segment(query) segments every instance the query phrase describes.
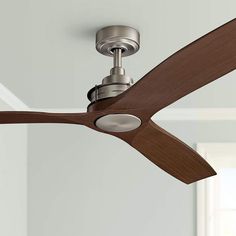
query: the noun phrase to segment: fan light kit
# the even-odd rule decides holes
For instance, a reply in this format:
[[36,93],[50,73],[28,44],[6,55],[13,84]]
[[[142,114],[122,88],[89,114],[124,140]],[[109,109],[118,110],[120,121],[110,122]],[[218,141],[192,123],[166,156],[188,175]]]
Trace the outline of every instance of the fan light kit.
[[122,57],[128,56],[137,52],[140,47],[140,37],[138,31],[133,28],[126,26],[112,26],[106,27],[98,31],[96,37],[96,47],[97,51],[106,56],[113,57],[114,63],[109,75],[103,79],[101,84],[94,87],[88,93],[88,98],[91,102],[88,107],[86,113],[55,113],[23,111],[10,111],[0,112],[0,124],[23,123],[65,123],[83,125],[95,130],[118,137],[126,142],[141,153],[157,166],[176,178],[187,184],[215,175],[216,173],[212,167],[196,152],[184,143],[160,127],[150,119],[157,112],[181,98],[209,83],[236,69],[236,18],[227,23],[209,33],[180,50],[168,58],[153,69],[136,83],[134,85],[132,78],[126,75],[122,63]]

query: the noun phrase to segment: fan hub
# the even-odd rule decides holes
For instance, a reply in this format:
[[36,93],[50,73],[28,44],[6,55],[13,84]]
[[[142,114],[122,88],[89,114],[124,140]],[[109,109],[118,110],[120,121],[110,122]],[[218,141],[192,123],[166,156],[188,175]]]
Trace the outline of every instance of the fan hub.
[[127,114],[108,114],[97,119],[95,122],[96,127],[97,127],[104,131],[109,132],[126,132],[131,131],[137,128],[141,125],[141,120],[137,117],[133,115]]

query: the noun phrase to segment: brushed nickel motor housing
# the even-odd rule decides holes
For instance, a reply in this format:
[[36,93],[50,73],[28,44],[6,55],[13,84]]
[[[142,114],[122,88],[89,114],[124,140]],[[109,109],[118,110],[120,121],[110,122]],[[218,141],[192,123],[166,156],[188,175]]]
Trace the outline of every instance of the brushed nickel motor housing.
[[107,98],[114,97],[122,93],[132,86],[133,80],[129,76],[125,75],[125,71],[122,67],[122,57],[128,56],[134,54],[139,50],[140,44],[140,37],[139,32],[135,29],[131,27],[127,26],[118,25],[116,26],[110,26],[103,28],[97,32],[96,37],[96,48],[98,52],[104,55],[108,56],[112,56],[114,59],[114,66],[110,71],[110,75],[106,77],[102,80],[102,84],[97,85],[90,90],[87,95],[91,103],[95,102],[99,100]]
[[104,55],[109,56],[113,56],[113,50],[117,48],[121,48],[122,50],[122,55],[123,57],[131,55],[135,53],[139,50],[140,44],[140,35],[138,31],[132,27],[120,25],[113,25],[115,26],[111,26],[105,27],[98,31],[96,35],[96,47],[97,51]]
[[132,86],[133,82],[133,79],[126,75],[125,74],[124,69],[118,66],[119,72],[113,70],[118,68],[112,68],[111,70],[111,74],[103,79],[101,84],[94,87],[88,92],[88,98],[91,102],[95,102],[101,99],[103,99],[117,96]]
[[90,90],[89,91],[87,97],[88,95],[88,98],[91,102],[92,103],[102,99],[114,97],[122,93],[128,89],[131,85],[129,84],[115,83],[113,84],[104,84],[98,85],[93,88]]

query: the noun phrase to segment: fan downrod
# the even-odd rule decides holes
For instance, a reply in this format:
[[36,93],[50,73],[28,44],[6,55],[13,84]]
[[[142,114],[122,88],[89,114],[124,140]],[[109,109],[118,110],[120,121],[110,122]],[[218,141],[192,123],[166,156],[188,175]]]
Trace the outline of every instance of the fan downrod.
[[113,67],[110,71],[110,75],[106,77],[102,80],[102,84],[97,85],[90,90],[87,95],[89,100],[93,103],[103,99],[114,97],[120,94],[132,86],[133,82],[132,78],[131,78],[125,74],[125,70],[122,66],[122,57],[126,57],[135,53],[139,50],[140,44],[140,37],[139,32],[135,29],[131,27],[127,26],[118,25],[116,26],[110,26],[103,28],[97,32],[96,37],[96,48],[98,52],[106,56],[113,57]]

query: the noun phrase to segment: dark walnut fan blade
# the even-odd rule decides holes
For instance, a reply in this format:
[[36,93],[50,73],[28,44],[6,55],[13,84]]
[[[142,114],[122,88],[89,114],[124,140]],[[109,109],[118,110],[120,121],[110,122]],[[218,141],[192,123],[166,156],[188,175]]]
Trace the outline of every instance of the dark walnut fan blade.
[[2,111],[4,112],[0,112],[0,124],[4,124],[31,123],[60,123],[79,124],[85,124],[87,113],[53,113],[41,112],[21,111]]
[[[212,167],[196,152],[184,143],[163,129],[158,126],[150,120],[145,127],[140,129],[133,137],[128,139],[126,137],[124,140],[141,153],[160,168],[176,178],[187,184],[215,175],[217,174]],[[122,135],[118,136],[122,139]]]
[[129,89],[120,95],[114,98],[112,102],[109,105],[109,109],[115,110],[134,109],[142,109],[146,108],[146,117],[151,117],[153,114],[184,96],[215,80],[232,71],[236,68],[236,18],[228,23],[220,27],[197,40],[185,47],[168,58],[152,70]]

